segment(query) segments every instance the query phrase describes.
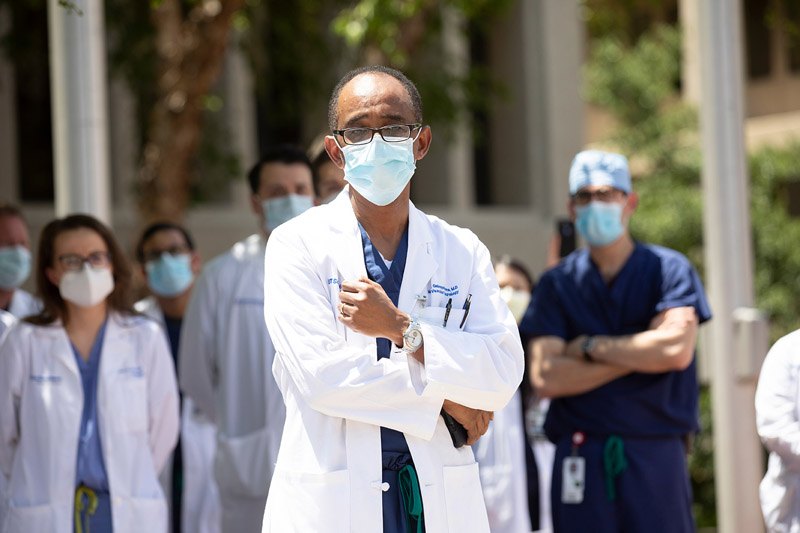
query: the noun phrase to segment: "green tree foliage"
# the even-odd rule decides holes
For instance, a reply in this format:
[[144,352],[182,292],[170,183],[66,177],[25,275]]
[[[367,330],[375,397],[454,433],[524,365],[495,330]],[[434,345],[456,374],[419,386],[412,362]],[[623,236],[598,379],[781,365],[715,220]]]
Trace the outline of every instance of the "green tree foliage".
[[640,197],[638,212],[631,220],[631,230],[635,238],[664,245],[683,252],[702,270],[702,227],[700,177],[701,158],[698,144],[696,112],[679,100],[677,92],[680,76],[680,33],[675,27],[658,25],[651,32],[645,33],[631,48],[615,37],[600,38],[592,44],[590,58],[585,71],[585,95],[588,101],[611,113],[618,126],[608,141],[630,158],[633,178]]
[[[489,112],[497,99],[506,97],[507,92],[503,82],[492,77],[485,65],[479,62],[471,62],[463,73],[448,67],[457,61],[442,44],[444,20],[448,13],[456,16],[451,18],[474,51],[487,41],[491,24],[514,4],[515,0],[359,0],[341,11],[332,23],[332,30],[354,51],[356,64],[383,64],[403,70],[418,86],[425,108],[425,122],[435,123],[446,137],[460,110],[480,114]],[[479,138],[481,132],[476,129],[475,133]]]
[[753,224],[753,231],[755,262],[755,285],[757,305],[770,315],[772,341],[798,328],[800,311],[800,250],[797,245],[800,240],[800,223],[797,192],[800,188],[800,144],[794,144],[781,148],[764,148],[751,155],[749,165],[750,170],[751,220]]

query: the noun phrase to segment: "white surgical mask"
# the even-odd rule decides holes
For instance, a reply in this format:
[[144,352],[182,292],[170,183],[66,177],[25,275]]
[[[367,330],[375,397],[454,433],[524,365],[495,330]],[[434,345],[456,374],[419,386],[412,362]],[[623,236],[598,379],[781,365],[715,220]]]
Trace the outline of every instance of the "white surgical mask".
[[63,299],[81,307],[91,307],[103,301],[114,290],[114,281],[111,271],[108,267],[93,268],[86,262],[80,270],[68,271],[64,273],[59,284],[59,290]]
[[289,194],[284,196],[273,198],[263,200],[261,204],[265,215],[265,224],[264,228],[267,233],[271,233],[280,225],[295,217],[313,207],[313,198],[309,196],[293,194]]
[[515,319],[518,325],[520,323],[527,309],[532,295],[528,292],[517,290],[510,286],[506,286],[500,289],[501,298],[505,301]]

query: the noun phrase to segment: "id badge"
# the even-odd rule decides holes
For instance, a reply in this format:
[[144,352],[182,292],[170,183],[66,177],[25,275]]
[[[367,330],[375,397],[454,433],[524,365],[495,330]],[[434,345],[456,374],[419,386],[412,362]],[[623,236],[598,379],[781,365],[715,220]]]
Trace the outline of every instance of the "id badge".
[[585,476],[585,458],[578,456],[564,457],[562,473],[562,503],[569,504],[578,504],[582,503],[584,498]]

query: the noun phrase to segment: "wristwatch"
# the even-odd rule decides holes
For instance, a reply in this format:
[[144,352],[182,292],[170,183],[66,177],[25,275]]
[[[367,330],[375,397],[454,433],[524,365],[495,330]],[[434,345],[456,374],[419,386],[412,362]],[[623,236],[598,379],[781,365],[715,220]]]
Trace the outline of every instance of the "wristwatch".
[[584,359],[588,362],[594,362],[594,358],[592,357],[590,352],[594,349],[595,345],[595,340],[593,336],[587,336],[581,344],[581,351],[582,349]]
[[412,317],[408,327],[403,334],[403,343],[402,350],[405,352],[410,354],[415,352],[423,345],[423,337],[419,322],[417,322],[415,318]]

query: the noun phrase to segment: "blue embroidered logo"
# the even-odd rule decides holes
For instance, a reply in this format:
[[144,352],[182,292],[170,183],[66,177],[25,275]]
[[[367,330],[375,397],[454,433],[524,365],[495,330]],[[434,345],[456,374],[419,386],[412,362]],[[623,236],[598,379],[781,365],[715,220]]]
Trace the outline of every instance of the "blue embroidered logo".
[[327,283],[329,285],[336,284],[339,288],[341,291],[341,284],[337,277],[331,277],[333,278],[328,278]]
[[128,375],[134,378],[139,378],[143,377],[143,369],[139,366],[135,366],[133,367],[126,367],[120,368],[118,372],[119,374]]
[[264,306],[264,299],[255,298],[241,297],[235,299],[234,302],[237,305],[255,305]]
[[63,378],[59,376],[47,375],[30,375],[29,377],[31,382],[38,383],[60,383]]
[[449,288],[441,285],[436,284],[432,284],[431,289],[428,290],[428,294],[435,293],[443,294],[444,296],[451,297],[459,294],[459,288],[457,284]]

